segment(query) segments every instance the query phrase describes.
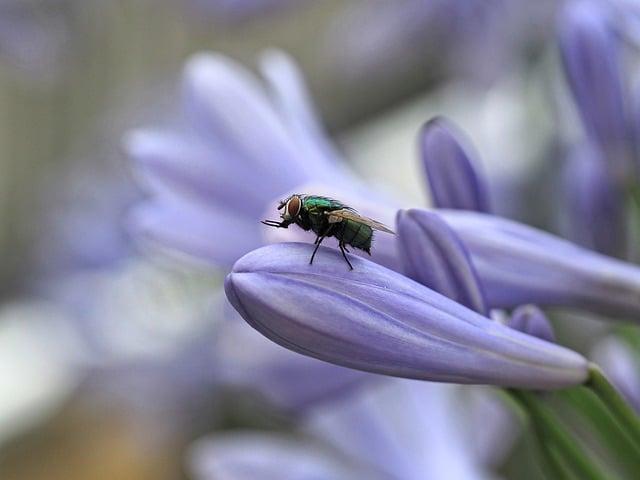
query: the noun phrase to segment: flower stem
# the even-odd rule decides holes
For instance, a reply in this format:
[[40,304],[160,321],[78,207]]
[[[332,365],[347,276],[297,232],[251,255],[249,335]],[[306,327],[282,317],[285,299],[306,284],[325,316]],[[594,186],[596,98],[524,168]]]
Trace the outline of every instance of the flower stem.
[[591,363],[589,366],[589,378],[585,385],[593,391],[608,408],[612,415],[618,423],[621,426],[637,447],[640,447],[640,418],[626,402],[614,386],[610,382],[597,364]]
[[[524,408],[530,416],[533,426],[540,441],[542,450],[546,453],[549,465],[563,478],[568,478],[563,468],[565,464],[577,478],[585,480],[601,480],[608,477],[591,461],[577,443],[557,421],[549,410],[531,393],[518,390],[510,390],[511,394]],[[563,463],[559,461],[558,457],[563,458]]]

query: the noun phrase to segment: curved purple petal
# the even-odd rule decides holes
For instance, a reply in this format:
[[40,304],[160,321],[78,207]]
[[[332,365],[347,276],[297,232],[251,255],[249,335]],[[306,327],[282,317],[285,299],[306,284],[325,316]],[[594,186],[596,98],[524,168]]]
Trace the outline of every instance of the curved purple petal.
[[487,317],[488,311],[478,276],[473,266],[469,255],[462,243],[448,225],[434,212],[422,210],[399,211],[397,222],[399,249],[406,275],[424,285]]
[[323,263],[308,265],[313,245],[279,244],[255,250],[238,261],[225,281],[225,290],[230,301],[248,323],[269,339],[296,352],[348,367],[393,376],[456,383],[480,383],[542,389],[554,389],[582,383],[587,376],[587,361],[577,353],[521,333],[492,321],[441,295],[401,275],[362,258],[351,256],[354,271],[349,270],[339,252],[322,248]]
[[455,210],[440,210],[440,214],[456,233],[470,253],[473,264],[480,278],[489,308],[512,308],[519,305],[531,303],[539,305],[571,307],[594,311],[611,317],[637,321],[640,316],[640,268],[580,247],[560,238],[529,226],[491,215]]
[[563,63],[571,91],[588,134],[606,153],[610,166],[619,180],[629,169],[629,122],[626,107],[626,92],[620,56],[620,40],[610,25],[611,17],[610,11],[602,3],[589,0],[578,0],[569,3],[562,14],[559,25],[559,40]]
[[130,214],[128,219],[129,229],[136,238],[162,248],[174,250],[188,255],[205,263],[226,267],[230,267],[240,256],[261,245],[259,223],[253,220],[223,209],[200,205],[195,202],[178,198],[162,198],[148,201],[137,206]]
[[219,374],[218,382],[257,391],[278,407],[297,412],[302,412],[325,401],[338,397],[342,397],[361,386],[365,382],[380,380],[376,376],[358,371],[333,365],[322,361],[292,352],[266,339],[245,323],[235,310],[229,307],[228,318],[219,326],[215,343],[216,363]]
[[461,134],[447,121],[442,118],[435,118],[426,123],[422,130],[420,142],[423,164],[429,184],[434,207],[457,209],[490,212],[489,199],[484,179],[477,171],[475,166],[477,163],[473,158],[469,148],[465,147]]
[[626,221],[624,197],[617,188],[598,153],[591,147],[585,145],[576,150],[571,156],[564,168],[562,180],[564,195],[566,199],[567,210],[565,222],[570,237],[574,242],[605,254],[615,256],[621,256],[626,251],[625,242],[627,237],[625,225]]
[[550,342],[555,342],[555,337],[553,329],[547,317],[539,308],[534,305],[525,305],[515,309],[510,318],[508,324],[509,327],[522,332]]

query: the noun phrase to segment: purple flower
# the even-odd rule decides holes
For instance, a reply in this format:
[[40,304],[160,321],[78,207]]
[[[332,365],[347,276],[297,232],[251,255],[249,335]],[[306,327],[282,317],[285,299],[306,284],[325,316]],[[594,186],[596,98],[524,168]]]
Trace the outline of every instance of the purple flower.
[[508,322],[508,326],[514,329],[522,332],[550,342],[555,342],[555,337],[552,326],[544,313],[539,308],[534,305],[524,305],[515,309]]
[[301,431],[294,434],[246,432],[216,434],[195,443],[188,454],[188,463],[197,479],[301,479],[332,479],[420,480],[445,478],[455,480],[485,479],[492,477],[473,451],[473,440],[465,431],[465,420],[460,402],[461,393],[469,393],[457,386],[391,379],[382,383],[363,387],[355,397],[341,399],[313,410],[302,422]]
[[353,256],[354,272],[345,269],[340,254],[333,250],[322,248],[322,260],[311,266],[307,260],[313,246],[298,244],[279,244],[256,250],[239,260],[225,282],[225,290],[230,301],[248,323],[274,342],[300,353],[351,368],[400,377],[458,383],[481,383],[541,389],[561,388],[583,382],[587,374],[587,360],[572,351],[528,336],[492,321],[441,295],[403,276],[367,260]]
[[440,214],[458,236],[470,254],[484,291],[489,308],[510,308],[529,303],[547,306],[570,307],[593,311],[612,317],[633,320],[640,316],[640,269],[635,266],[585,249],[553,235],[519,223],[487,214],[455,210],[439,210]]
[[602,148],[615,178],[620,182],[624,182],[631,167],[629,145],[630,132],[628,114],[626,107],[627,100],[620,56],[620,41],[611,25],[612,19],[610,10],[601,3],[590,0],[576,0],[568,4],[563,13],[559,26],[559,40],[562,57],[569,85],[588,135]]
[[433,118],[423,127],[420,140],[423,165],[429,182],[433,205],[440,208],[446,208],[490,212],[487,188],[484,177],[478,173],[476,167],[477,163],[470,151],[464,144],[461,134],[448,122],[441,118]]
[[223,433],[199,440],[190,448],[188,461],[193,477],[197,480],[308,480],[314,479],[331,480],[347,479],[360,480],[386,480],[374,475],[371,471],[354,467],[327,448],[310,441],[280,433],[241,431],[230,433]]
[[385,474],[385,478],[403,480],[446,479],[478,479],[490,477],[483,460],[475,449],[474,440],[463,411],[472,406],[461,401],[470,390],[460,386],[395,379],[390,379],[382,384],[369,385],[361,389],[356,396],[319,407],[310,414],[305,422],[305,431],[325,439],[342,452],[361,463],[368,465]]
[[435,213],[427,211],[411,210],[398,212],[397,226],[400,255],[403,261],[404,273],[411,278],[473,310],[486,316],[488,311],[479,280],[468,253],[460,240],[447,224]]
[[589,145],[583,145],[573,152],[564,168],[562,179],[563,193],[565,197],[567,214],[564,220],[570,238],[577,243],[602,253],[614,256],[624,256],[626,236],[624,198],[611,177],[599,152]]
[[185,68],[183,82],[184,123],[170,130],[141,130],[131,133],[126,141],[126,148],[136,163],[140,179],[149,193],[149,199],[137,208],[129,222],[138,238],[184,252],[210,263],[229,268],[238,257],[263,243],[259,220],[271,204],[293,188],[312,181],[329,183],[346,189],[357,188],[356,183],[337,161],[333,150],[318,124],[297,71],[287,56],[279,52],[271,52],[262,57],[262,69],[270,85],[271,98],[249,72],[226,57],[202,53],[191,58]]

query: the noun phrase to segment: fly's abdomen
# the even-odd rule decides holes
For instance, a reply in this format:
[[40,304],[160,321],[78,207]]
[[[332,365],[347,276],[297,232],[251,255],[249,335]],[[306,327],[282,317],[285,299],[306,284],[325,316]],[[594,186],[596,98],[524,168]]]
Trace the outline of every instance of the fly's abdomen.
[[369,252],[371,247],[373,232],[372,228],[367,225],[351,220],[343,220],[341,223],[341,227],[338,231],[335,236],[345,244],[350,245],[356,248]]

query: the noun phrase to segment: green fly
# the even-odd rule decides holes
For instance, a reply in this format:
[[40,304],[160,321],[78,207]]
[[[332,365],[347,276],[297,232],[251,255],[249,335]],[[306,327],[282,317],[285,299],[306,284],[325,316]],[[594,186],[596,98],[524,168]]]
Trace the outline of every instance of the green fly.
[[334,237],[338,240],[338,244],[344,258],[351,269],[353,268],[345,253],[349,252],[347,245],[362,250],[371,255],[370,251],[373,238],[374,230],[394,234],[394,232],[381,223],[358,214],[355,210],[337,200],[320,196],[295,194],[280,202],[278,208],[282,221],[266,220],[260,222],[266,225],[279,228],[285,228],[294,223],[306,231],[312,230],[316,235],[315,248],[309,262],[311,264],[320,245],[325,238]]

